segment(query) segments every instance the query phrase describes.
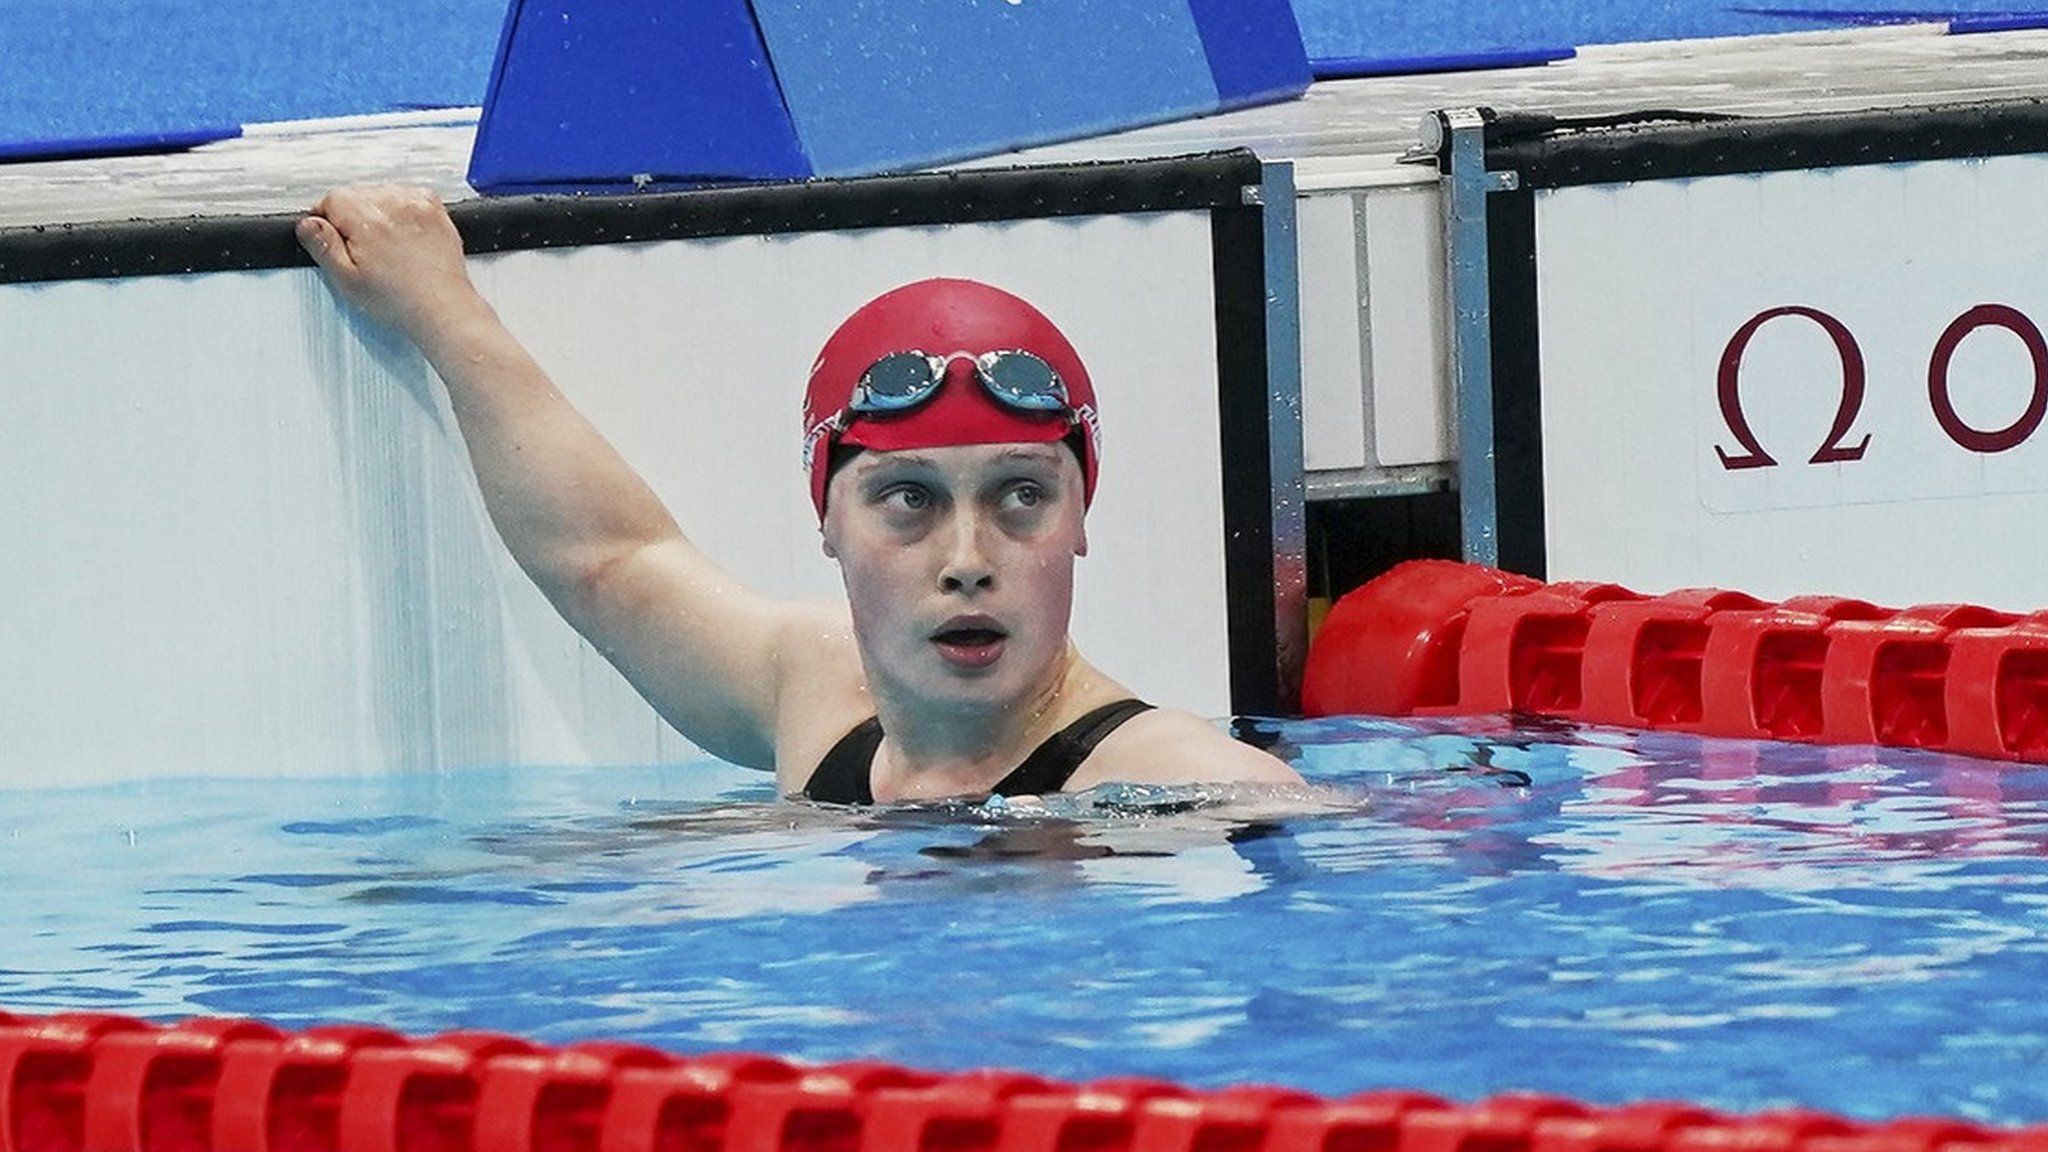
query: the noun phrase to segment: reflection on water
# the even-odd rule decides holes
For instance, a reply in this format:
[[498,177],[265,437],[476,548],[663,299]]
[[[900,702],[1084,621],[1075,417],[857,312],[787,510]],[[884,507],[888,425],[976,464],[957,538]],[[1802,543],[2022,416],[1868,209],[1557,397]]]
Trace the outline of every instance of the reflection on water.
[[350,1018],[419,1031],[494,1027],[556,1042],[606,1035],[682,1050],[740,1047],[818,1059],[870,1056],[939,1069],[998,1064],[1074,1079],[1133,1073],[1211,1085],[1257,1080],[1333,1094],[1400,1085],[1460,1098],[1521,1087],[1608,1102],[1679,1097],[1740,1110],[1793,1104],[1873,1117],[1915,1112],[2030,1123],[2048,1120],[2048,1009],[2037,994],[2048,960],[2048,771],[1894,750],[1809,748],[1487,721],[1244,723],[1304,771],[1308,789],[1110,787],[1082,795],[862,810],[778,801],[765,777],[727,767],[497,772],[344,781],[190,782],[0,796],[0,1005],[34,1012],[99,1007],[163,1017],[199,1011],[256,1014],[293,1026]]

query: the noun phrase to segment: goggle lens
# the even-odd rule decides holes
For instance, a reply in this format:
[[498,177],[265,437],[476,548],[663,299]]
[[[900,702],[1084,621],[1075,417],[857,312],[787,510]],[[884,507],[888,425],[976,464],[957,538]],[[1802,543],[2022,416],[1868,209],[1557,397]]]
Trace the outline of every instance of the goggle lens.
[[977,373],[983,384],[999,401],[1019,409],[1053,411],[1067,408],[1068,399],[1064,383],[1051,365],[1041,358],[1029,352],[1013,351],[990,353],[976,359]]
[[870,367],[861,377],[851,405],[854,411],[897,411],[917,405],[934,392],[946,366],[921,353],[903,352],[883,357]]

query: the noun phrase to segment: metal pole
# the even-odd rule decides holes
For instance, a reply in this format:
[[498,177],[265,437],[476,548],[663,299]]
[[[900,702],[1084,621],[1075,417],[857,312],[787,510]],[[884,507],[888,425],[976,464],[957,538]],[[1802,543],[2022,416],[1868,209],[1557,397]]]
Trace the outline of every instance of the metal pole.
[[1443,110],[1424,120],[1423,146],[1438,155],[1445,174],[1446,297],[1450,313],[1450,367],[1456,406],[1457,462],[1463,556],[1471,562],[1493,566],[1499,562],[1489,290],[1490,276],[1486,198],[1490,192],[1515,187],[1514,173],[1488,174],[1485,164],[1486,114],[1478,108]]
[[1255,191],[1263,209],[1266,300],[1269,457],[1271,467],[1277,676],[1281,706],[1289,712],[1299,707],[1300,682],[1307,651],[1307,564],[1304,462],[1303,458],[1296,190],[1292,163],[1269,162],[1262,165],[1263,182]]

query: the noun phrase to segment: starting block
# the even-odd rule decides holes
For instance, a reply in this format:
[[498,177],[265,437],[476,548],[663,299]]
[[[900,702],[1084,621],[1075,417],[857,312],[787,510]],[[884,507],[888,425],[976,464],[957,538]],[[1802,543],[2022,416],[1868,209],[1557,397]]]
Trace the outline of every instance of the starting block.
[[617,191],[721,182],[858,176],[926,167],[1028,146],[1291,98],[1306,90],[1312,75],[1289,0],[872,0],[511,0],[471,158],[468,181],[481,192]]

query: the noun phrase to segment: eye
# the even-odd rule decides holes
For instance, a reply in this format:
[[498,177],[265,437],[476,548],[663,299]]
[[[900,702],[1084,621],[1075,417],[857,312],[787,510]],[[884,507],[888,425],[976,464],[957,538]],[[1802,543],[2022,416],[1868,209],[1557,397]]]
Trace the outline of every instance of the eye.
[[921,485],[909,483],[901,483],[887,486],[877,494],[876,502],[889,510],[907,512],[919,512],[927,509],[933,504],[933,497],[930,491]]
[[1050,498],[1050,494],[1044,485],[1036,481],[1027,480],[1016,482],[1007,487],[1003,494],[1003,503],[1005,507],[1020,509],[1030,509],[1039,507]]

